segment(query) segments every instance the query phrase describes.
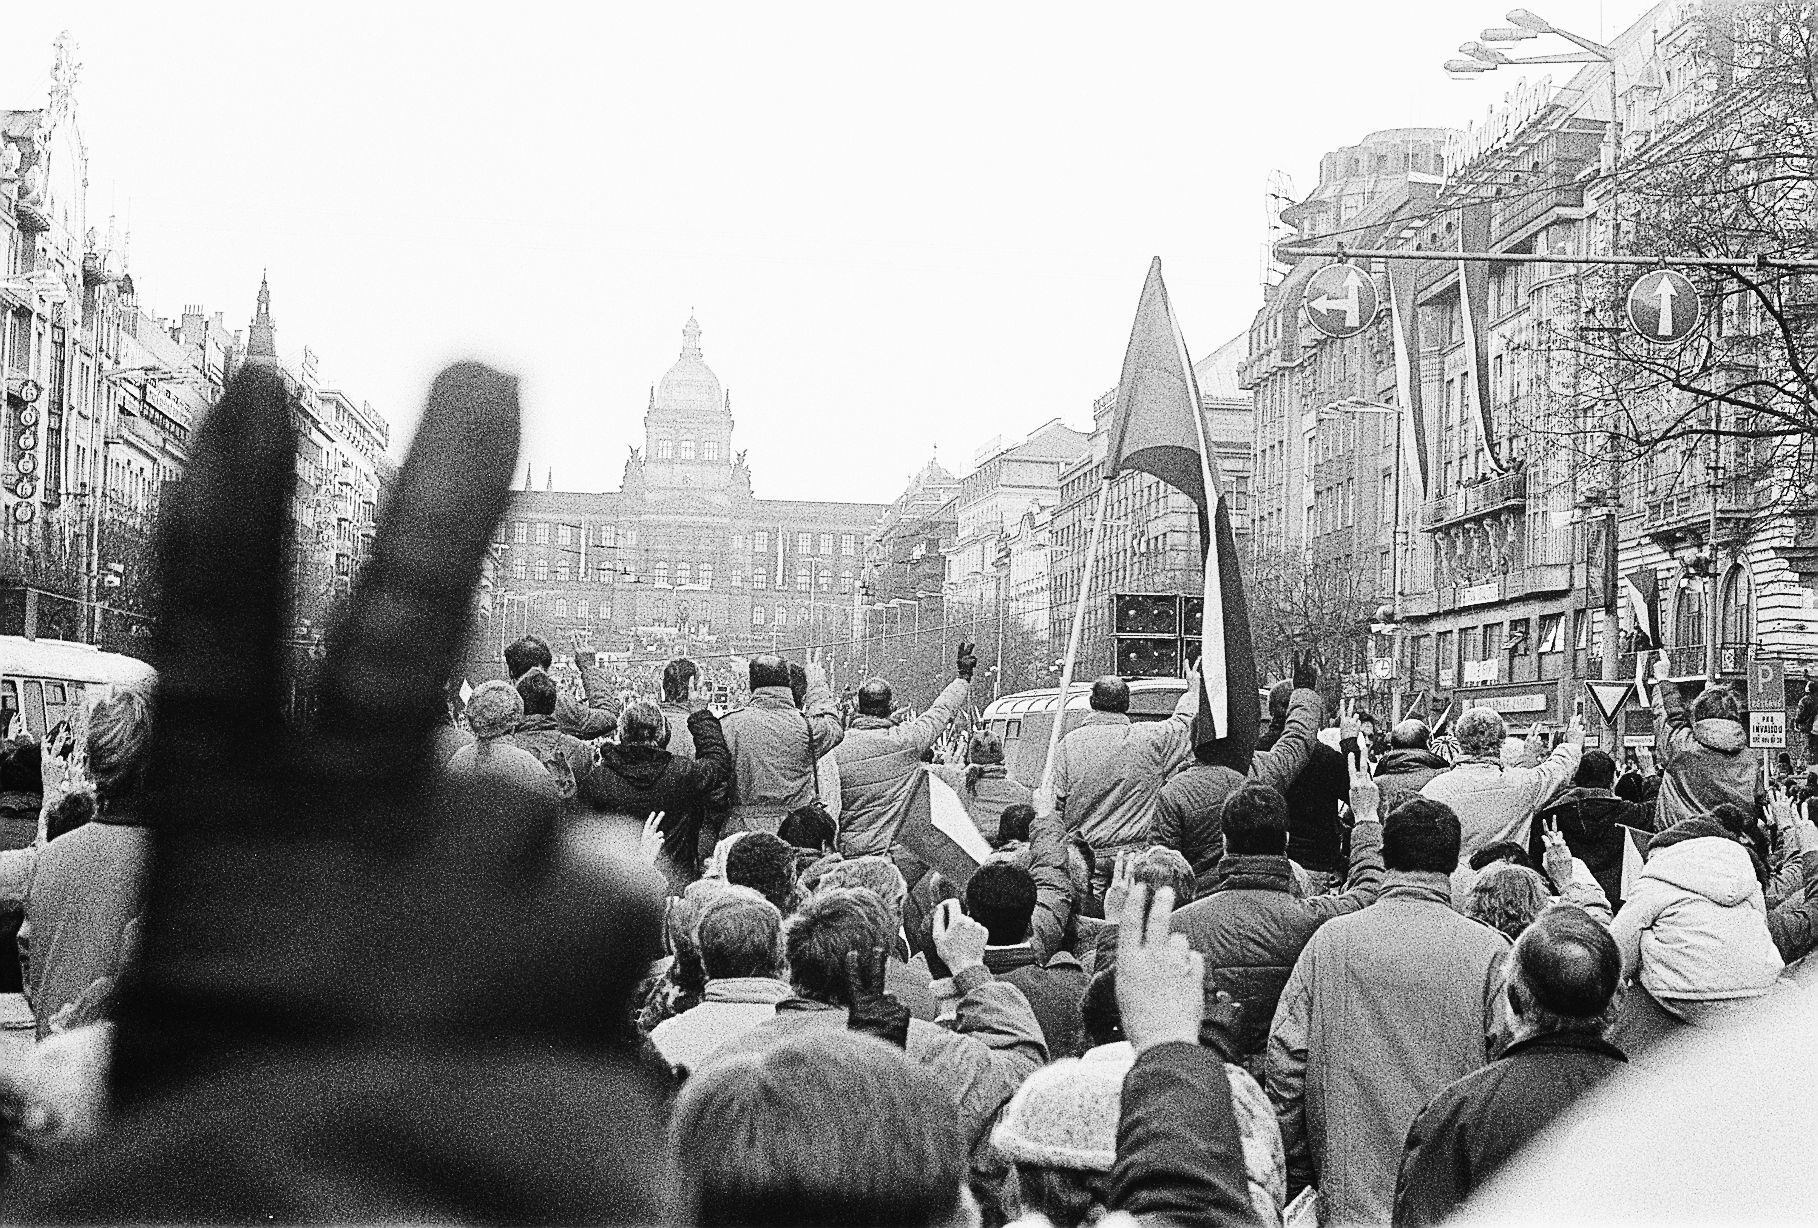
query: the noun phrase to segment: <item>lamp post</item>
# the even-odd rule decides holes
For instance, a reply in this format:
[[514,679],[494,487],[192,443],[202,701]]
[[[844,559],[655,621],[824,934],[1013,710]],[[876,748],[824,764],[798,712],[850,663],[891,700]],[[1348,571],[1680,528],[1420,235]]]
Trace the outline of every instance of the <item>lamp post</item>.
[[1403,568],[1403,555],[1407,542],[1402,504],[1403,490],[1403,452],[1404,412],[1400,404],[1383,404],[1356,398],[1346,398],[1329,404],[1320,411],[1319,417],[1341,417],[1346,414],[1382,415],[1392,418],[1395,437],[1392,466],[1391,591],[1391,617],[1388,623],[1391,637],[1391,657],[1400,660],[1401,605]]

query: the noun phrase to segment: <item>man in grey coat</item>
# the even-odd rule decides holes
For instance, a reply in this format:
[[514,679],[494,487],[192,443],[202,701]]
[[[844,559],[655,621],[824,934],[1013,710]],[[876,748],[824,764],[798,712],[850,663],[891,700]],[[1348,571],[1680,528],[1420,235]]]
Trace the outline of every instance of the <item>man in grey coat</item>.
[[1309,1184],[1318,1188],[1323,1224],[1384,1224],[1391,1218],[1398,1169],[1409,1128],[1418,1112],[1445,1087],[1487,1064],[1489,1038],[1498,1025],[1502,962],[1509,944],[1501,934],[1452,910],[1449,874],[1457,862],[1461,833],[1458,817],[1445,804],[1414,797],[1389,814],[1383,826],[1384,889],[1377,903],[1319,927],[1298,959],[1277,1007],[1266,1052],[1267,1091],[1277,1108],[1288,1165],[1290,1193]]
[[839,769],[841,800],[840,851],[847,856],[887,855],[895,843],[918,787],[924,787],[922,758],[966,704],[976,663],[972,643],[961,643],[956,656],[956,677],[921,716],[899,723],[893,720],[893,694],[889,683],[879,677],[866,681],[858,691],[858,713],[833,754]]
[[779,656],[767,654],[752,659],[749,666],[750,704],[726,715],[720,723],[733,761],[732,805],[723,833],[752,830],[774,833],[788,814],[815,799],[817,761],[840,743],[844,735],[833,696],[817,660],[811,659],[806,668],[807,690],[799,709],[791,689],[788,663]]

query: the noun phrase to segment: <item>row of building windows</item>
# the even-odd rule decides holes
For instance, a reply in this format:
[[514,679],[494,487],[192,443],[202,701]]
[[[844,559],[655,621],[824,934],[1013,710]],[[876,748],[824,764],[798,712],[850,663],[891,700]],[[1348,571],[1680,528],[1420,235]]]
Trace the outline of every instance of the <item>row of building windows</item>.
[[721,446],[718,440],[709,439],[697,442],[692,439],[675,440],[660,438],[654,441],[655,460],[670,460],[693,461],[697,459],[707,462],[718,462],[721,458]]
[[[541,521],[533,522],[513,521],[510,530],[510,541],[516,545],[556,545],[573,547],[585,537],[582,527],[573,523]],[[794,536],[796,555],[835,555],[836,542],[839,555],[856,556],[858,551],[857,533],[797,532]],[[597,545],[602,548],[634,547],[637,543],[636,531],[628,529],[622,531],[615,525],[601,525],[597,537]],[[768,554],[772,546],[772,532],[758,529],[751,536],[750,547],[753,553]],[[745,549],[744,535],[733,535],[730,546],[735,552]],[[777,530],[776,545],[788,544],[788,532]]]
[[[658,560],[651,565],[650,580],[659,585],[712,587],[717,576],[712,562],[676,561],[672,567],[668,560]],[[520,558],[512,562],[513,579],[563,583],[588,583],[589,571],[577,566],[571,569],[567,561],[528,560]],[[835,577],[831,569],[823,568],[815,571],[807,567],[798,567],[793,574],[793,587],[798,592],[834,592]],[[613,566],[600,566],[592,573],[600,584],[614,584],[622,575],[630,582],[637,582],[634,574]],[[770,571],[756,568],[751,574],[750,587],[759,591],[770,587]],[[838,576],[840,593],[849,593],[856,578],[854,569],[847,567]],[[743,572],[732,570],[728,578],[730,587],[744,587]],[[776,587],[782,589],[790,587],[786,575],[779,574]]]

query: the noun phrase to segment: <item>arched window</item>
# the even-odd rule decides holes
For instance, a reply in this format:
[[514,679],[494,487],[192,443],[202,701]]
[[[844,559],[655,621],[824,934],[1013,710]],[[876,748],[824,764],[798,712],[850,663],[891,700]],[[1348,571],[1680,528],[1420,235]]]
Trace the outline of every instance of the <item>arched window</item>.
[[1702,646],[1705,642],[1706,607],[1707,595],[1699,589],[1697,578],[1682,576],[1676,595],[1672,644],[1676,647]]
[[658,584],[667,584],[669,580],[669,563],[665,560],[656,560],[653,566],[653,581]]
[[819,572],[818,581],[818,586],[821,591],[830,591],[832,586],[832,572],[828,569],[823,569]]
[[689,585],[691,578],[691,565],[689,561],[683,560],[676,563],[676,585]]
[[1751,578],[1747,569],[1739,565],[1731,568],[1724,579],[1720,605],[1720,643],[1727,645],[1746,645],[1754,639],[1754,616]]
[[775,618],[775,625],[779,627],[783,627],[788,625],[788,617],[786,607],[780,605],[776,607]]
[[589,601],[585,598],[577,599],[575,615],[577,620],[585,622],[589,619]]
[[535,563],[534,572],[535,579],[540,582],[546,582],[548,579],[548,566],[546,561],[539,560]]

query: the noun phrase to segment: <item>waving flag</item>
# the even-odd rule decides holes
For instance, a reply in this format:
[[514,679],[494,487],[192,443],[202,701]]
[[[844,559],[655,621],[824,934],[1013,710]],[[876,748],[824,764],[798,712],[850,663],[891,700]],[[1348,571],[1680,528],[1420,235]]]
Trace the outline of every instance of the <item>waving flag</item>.
[[1422,393],[1421,342],[1416,294],[1421,263],[1411,260],[1387,261],[1398,400],[1409,418],[1422,498],[1427,496],[1429,485],[1429,465]]
[[1193,732],[1193,745],[1217,744],[1217,761],[1240,772],[1247,771],[1258,733],[1257,676],[1244,591],[1228,504],[1218,480],[1217,461],[1209,449],[1201,400],[1191,362],[1168,298],[1158,258],[1153,261],[1140,298],[1117,389],[1106,473],[1134,470],[1149,473],[1188,495],[1196,503],[1201,541],[1205,547],[1201,671],[1203,693]]
[[941,874],[962,893],[973,871],[990,856],[991,849],[972,820],[963,802],[953,788],[924,765],[921,781],[917,785],[897,840],[906,848]]
[[[1489,347],[1490,305],[1490,265],[1483,260],[1459,260],[1459,279],[1463,329],[1465,337],[1464,355],[1467,368],[1467,397],[1490,470],[1497,475],[1504,471],[1493,412]],[[1490,246],[1491,209],[1488,203],[1460,208],[1459,252],[1483,252]]]
[[1637,652],[1657,650],[1664,646],[1662,640],[1659,591],[1657,573],[1653,567],[1644,567],[1628,574],[1623,581],[1625,598],[1634,616],[1636,631],[1635,648]]

